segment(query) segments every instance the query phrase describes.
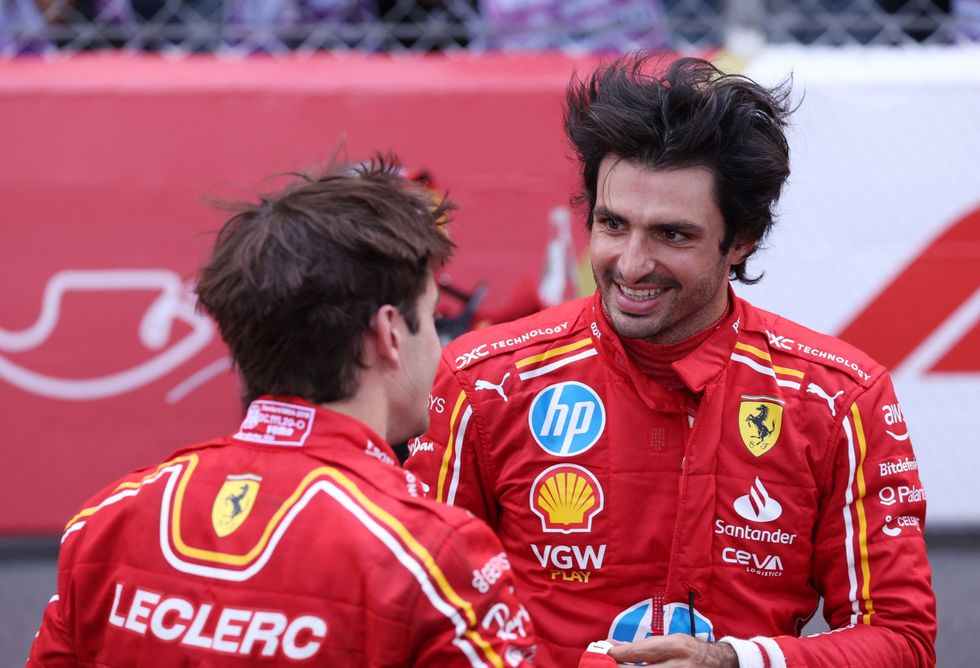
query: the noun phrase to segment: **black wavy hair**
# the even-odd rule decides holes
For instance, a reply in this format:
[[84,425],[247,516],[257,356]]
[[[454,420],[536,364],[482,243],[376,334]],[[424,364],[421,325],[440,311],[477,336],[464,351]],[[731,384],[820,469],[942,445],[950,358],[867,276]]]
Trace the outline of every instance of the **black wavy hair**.
[[[735,240],[755,245],[746,260],[761,244],[774,222],[773,208],[789,175],[789,147],[784,131],[789,113],[790,79],[770,90],[741,75],[725,74],[707,60],[686,57],[674,61],[660,77],[649,73],[653,67],[648,56],[633,53],[601,67],[584,80],[574,77],[568,88],[564,120],[566,133],[580,160],[583,190],[576,200],[588,208],[588,227],[591,231],[600,163],[607,155],[636,162],[651,169],[661,170],[704,166],[714,174],[716,200],[727,226],[720,251],[726,253]],[[751,284],[761,279],[747,275],[745,261],[733,266],[730,278]]]

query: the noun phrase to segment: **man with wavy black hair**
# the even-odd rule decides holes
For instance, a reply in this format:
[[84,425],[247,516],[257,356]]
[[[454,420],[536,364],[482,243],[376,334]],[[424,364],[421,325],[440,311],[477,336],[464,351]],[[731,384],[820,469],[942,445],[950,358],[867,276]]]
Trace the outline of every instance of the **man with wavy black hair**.
[[[608,650],[615,659],[673,666],[906,666],[935,664],[935,603],[922,533],[926,505],[908,435],[887,421],[898,402],[885,369],[858,349],[753,306],[735,295],[728,281],[754,282],[745,265],[773,225],[773,209],[789,173],[787,85],[768,89],[744,77],[724,74],[704,60],[682,58],[658,74],[644,57],[630,55],[571,83],[567,94],[566,132],[580,160],[596,294],[511,323],[471,333],[446,347],[436,381],[430,428],[406,463],[441,501],[467,508],[493,525],[510,555],[522,597],[536,622],[540,662],[568,666],[583,641],[604,637],[631,643]],[[798,638],[822,596],[831,633]]]
[[579,198],[589,210],[588,229],[592,230],[601,168],[605,160],[633,162],[655,171],[702,167],[712,172],[714,199],[725,224],[720,250],[726,254],[736,242],[747,246],[744,257],[732,265],[730,277],[745,283],[758,282],[746,274],[745,263],[774,225],[773,208],[789,175],[789,146],[783,131],[790,112],[787,105],[790,90],[788,84],[769,91],[746,77],[723,74],[708,62],[690,57],[674,62],[660,80],[645,77],[646,59],[626,60],[595,73],[586,83],[568,88],[565,129],[580,161],[584,189]]

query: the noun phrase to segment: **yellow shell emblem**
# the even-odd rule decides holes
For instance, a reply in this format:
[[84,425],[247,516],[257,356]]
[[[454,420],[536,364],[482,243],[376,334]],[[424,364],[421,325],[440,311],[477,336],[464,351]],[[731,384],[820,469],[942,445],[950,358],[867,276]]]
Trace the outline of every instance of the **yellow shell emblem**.
[[780,435],[783,411],[783,402],[778,399],[762,395],[756,396],[742,395],[739,413],[739,428],[744,445],[754,456],[759,457],[771,450],[776,444]]
[[541,519],[543,531],[564,533],[585,532],[591,531],[592,518],[603,509],[603,493],[599,482],[591,472],[580,466],[568,464],[560,464],[547,469],[538,476],[532,486],[530,494],[530,508]]
[[228,536],[239,528],[248,516],[253,506],[259,490],[261,478],[252,474],[228,475],[216,496],[212,508],[212,526],[219,537]]

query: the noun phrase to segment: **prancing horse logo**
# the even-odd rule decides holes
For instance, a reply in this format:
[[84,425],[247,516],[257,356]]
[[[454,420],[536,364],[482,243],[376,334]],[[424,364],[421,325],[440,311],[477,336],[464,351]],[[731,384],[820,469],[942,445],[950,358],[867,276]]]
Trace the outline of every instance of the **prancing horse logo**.
[[212,525],[218,536],[224,537],[229,535],[239,528],[248,516],[254,504],[262,478],[253,474],[228,475],[216,496],[212,508]]
[[776,445],[781,429],[783,402],[776,398],[765,396],[753,396],[743,395],[739,413],[739,429],[744,444],[753,455],[758,457],[766,453]]

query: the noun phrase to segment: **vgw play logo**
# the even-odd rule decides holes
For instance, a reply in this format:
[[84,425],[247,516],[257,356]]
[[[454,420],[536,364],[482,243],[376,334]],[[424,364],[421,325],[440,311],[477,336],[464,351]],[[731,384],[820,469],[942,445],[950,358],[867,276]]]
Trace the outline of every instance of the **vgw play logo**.
[[551,385],[540,392],[533,400],[528,417],[529,428],[535,441],[547,452],[555,456],[566,457],[582,454],[594,445],[604,430],[606,418],[605,409],[597,393],[587,385],[573,381],[569,381]]

